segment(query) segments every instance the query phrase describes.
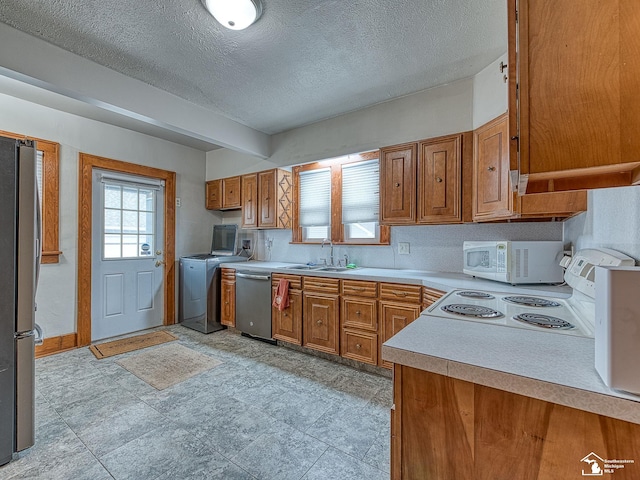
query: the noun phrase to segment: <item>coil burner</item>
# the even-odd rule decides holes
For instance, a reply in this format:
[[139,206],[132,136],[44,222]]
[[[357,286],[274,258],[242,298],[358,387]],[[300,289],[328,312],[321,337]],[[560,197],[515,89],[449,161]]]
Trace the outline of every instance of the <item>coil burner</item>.
[[502,313],[493,309],[483,306],[463,304],[449,304],[441,307],[441,310],[445,312],[462,316],[477,318],[496,318],[503,317]]
[[514,316],[513,319],[527,324],[539,327],[551,329],[567,330],[575,328],[575,326],[569,322],[559,318],[550,316],[533,313],[523,313]]
[[504,301],[515,304],[530,307],[558,307],[562,305],[557,302],[550,300],[536,297],[524,296],[508,296],[503,298]]
[[456,295],[461,297],[475,299],[484,299],[488,300],[496,298],[495,297],[489,293],[476,291],[461,291],[456,293]]

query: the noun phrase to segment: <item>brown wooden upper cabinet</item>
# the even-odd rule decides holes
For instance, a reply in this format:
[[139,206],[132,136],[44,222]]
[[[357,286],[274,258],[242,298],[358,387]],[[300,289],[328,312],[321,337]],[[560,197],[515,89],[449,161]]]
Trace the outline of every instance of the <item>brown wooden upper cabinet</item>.
[[[457,223],[471,220],[470,202],[463,195],[468,189],[463,189],[463,177],[468,180],[470,187],[471,173],[471,132],[430,139],[414,143],[382,148],[380,157],[381,161],[381,223],[394,225],[409,224],[434,224]],[[466,209],[469,213],[463,218],[465,202],[469,204]]]
[[206,208],[216,210],[237,209],[241,207],[241,199],[240,176],[226,178],[213,180],[206,182]]
[[479,222],[523,218],[547,218],[554,217],[565,218],[586,210],[587,206],[587,197],[586,190],[580,190],[538,193],[519,196],[511,185],[508,141],[509,129],[508,115],[505,114],[474,130],[473,216],[473,220]]
[[526,188],[527,193],[627,185],[640,183],[640,26],[640,11],[637,0],[516,0],[509,0],[509,106],[511,169],[519,172],[520,189]]
[[381,206],[380,223],[393,224],[410,224],[415,223],[416,189],[416,165],[417,147],[415,143],[384,147],[380,151],[380,202]]
[[206,208],[209,209],[218,210],[222,208],[222,181],[221,179],[206,181]]
[[244,175],[242,179],[243,203],[242,228],[291,228],[291,218],[292,212],[291,207],[293,191],[291,172],[279,169],[273,169],[252,174]]

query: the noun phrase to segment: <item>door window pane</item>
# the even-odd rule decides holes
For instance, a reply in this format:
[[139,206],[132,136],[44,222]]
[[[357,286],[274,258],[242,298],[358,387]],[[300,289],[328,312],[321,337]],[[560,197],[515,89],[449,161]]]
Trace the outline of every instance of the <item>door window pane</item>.
[[156,197],[154,189],[133,187],[116,184],[104,183],[103,192],[104,210],[103,255],[104,259],[130,258],[146,258],[154,256],[155,240],[155,207]]

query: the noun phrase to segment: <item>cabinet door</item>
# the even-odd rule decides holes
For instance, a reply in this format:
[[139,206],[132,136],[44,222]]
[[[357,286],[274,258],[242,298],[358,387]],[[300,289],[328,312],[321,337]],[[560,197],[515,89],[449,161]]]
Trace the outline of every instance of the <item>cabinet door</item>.
[[440,139],[434,142],[420,142],[418,153],[418,206],[417,219],[418,223],[458,223],[462,222],[461,209],[461,145],[460,136],[456,136],[445,139]]
[[226,326],[235,327],[235,310],[236,312],[235,289],[236,287],[235,274],[231,280],[229,275],[223,275],[221,282],[221,323]]
[[275,170],[268,170],[270,171],[258,172],[258,179],[259,211],[258,226],[265,228],[277,228],[276,207],[276,191]]
[[339,295],[303,292],[303,346],[311,348],[328,353],[339,355]]
[[222,179],[222,208],[226,209],[241,208],[241,180],[239,176]]
[[257,185],[257,174],[243,175],[241,180],[242,188],[242,228],[258,228],[257,210],[258,208]]
[[223,180],[219,179],[206,182],[206,208],[209,209],[218,210],[222,208],[222,200],[221,189],[222,181]]
[[505,114],[477,129],[474,133],[474,220],[502,218],[509,218],[512,214],[513,195],[509,187],[508,126],[508,118]]
[[415,207],[416,201],[416,143],[382,148],[380,158],[381,164],[380,168],[381,178],[380,182],[381,196],[381,212],[380,219],[381,223],[394,224],[410,224],[415,223],[416,217]]
[[377,313],[377,300],[368,298],[347,297],[342,299],[341,320],[342,327],[349,327],[377,332],[378,328]]
[[352,329],[346,328],[342,329],[341,348],[341,356],[347,358],[368,364],[377,365],[378,361],[378,354],[377,341],[378,335],[375,333]]
[[528,182],[556,180],[554,189],[592,188],[614,186],[607,178],[623,180],[619,172],[633,169],[639,160],[640,142],[640,97],[637,93],[640,89],[640,20],[637,0],[585,0],[578,3],[572,0],[519,0],[516,19],[516,0],[509,0],[509,34],[510,103],[511,127],[520,126],[519,131],[513,130],[512,155],[520,149],[520,174],[529,175]]
[[[272,306],[272,334],[273,338],[298,345],[302,345],[302,292],[298,290],[289,289],[289,307],[281,311]],[[277,292],[277,286],[272,289],[272,300]]]
[[[420,305],[409,305],[384,301],[380,301],[380,316],[382,327],[381,344],[389,339],[396,334],[420,315]],[[390,369],[393,364],[382,360],[381,354],[379,365]]]

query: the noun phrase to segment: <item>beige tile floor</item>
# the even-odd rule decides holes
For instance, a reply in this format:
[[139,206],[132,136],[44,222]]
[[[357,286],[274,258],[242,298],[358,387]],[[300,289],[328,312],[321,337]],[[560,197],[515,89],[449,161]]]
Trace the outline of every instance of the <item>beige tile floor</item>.
[[222,361],[220,366],[159,392],[115,363],[122,355],[97,361],[87,347],[36,360],[36,444],[0,470],[0,479],[71,479],[75,480],[128,479],[142,480],[201,479],[381,480],[389,478],[389,410],[392,400],[390,379],[286,348],[273,346],[226,331],[205,335],[177,325],[169,328],[181,344]]

